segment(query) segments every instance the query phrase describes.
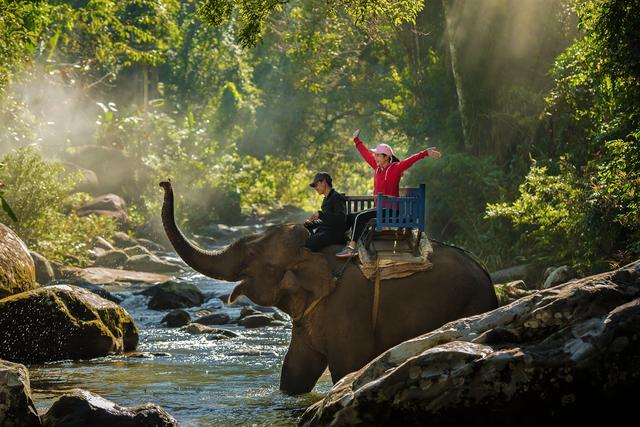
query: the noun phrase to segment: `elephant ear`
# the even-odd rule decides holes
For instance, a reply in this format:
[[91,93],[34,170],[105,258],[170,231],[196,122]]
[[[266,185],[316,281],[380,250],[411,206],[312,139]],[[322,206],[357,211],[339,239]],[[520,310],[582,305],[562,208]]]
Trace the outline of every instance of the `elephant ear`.
[[332,290],[334,282],[330,265],[322,254],[312,252],[304,247],[295,262],[288,267],[280,283],[280,290],[285,307],[280,307],[295,319],[301,317],[306,307],[314,301],[329,295]]

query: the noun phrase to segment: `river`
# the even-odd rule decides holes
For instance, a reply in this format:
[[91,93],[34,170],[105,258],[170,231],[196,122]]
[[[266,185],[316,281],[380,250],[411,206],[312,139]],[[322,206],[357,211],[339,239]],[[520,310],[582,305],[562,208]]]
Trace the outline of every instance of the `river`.
[[[332,387],[328,371],[323,374],[312,393],[300,396],[287,396],[279,391],[280,368],[290,340],[291,328],[282,326],[249,329],[236,325],[222,325],[238,334],[242,337],[218,341],[208,340],[205,335],[192,335],[178,329],[162,327],[160,321],[167,311],[147,310],[148,297],[136,294],[143,287],[135,286],[125,289],[106,286],[105,288],[123,299],[121,304],[134,318],[139,330],[140,341],[137,349],[147,357],[112,356],[84,361],[63,361],[29,366],[33,397],[39,411],[46,410],[61,393],[73,388],[82,388],[98,394],[122,406],[132,406],[153,402],[163,407],[184,426],[257,426],[268,425],[281,426],[294,425],[306,407],[321,398]],[[180,276],[195,284],[208,296],[229,294],[234,284],[210,279],[190,271]],[[228,306],[215,296],[199,307],[187,309],[191,314],[202,308],[225,312],[233,318],[238,316],[241,308]]]

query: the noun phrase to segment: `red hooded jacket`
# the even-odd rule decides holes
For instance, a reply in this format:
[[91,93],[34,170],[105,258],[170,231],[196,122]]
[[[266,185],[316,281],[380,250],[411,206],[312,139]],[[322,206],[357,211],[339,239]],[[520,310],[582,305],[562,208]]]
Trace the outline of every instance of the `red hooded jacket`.
[[417,161],[428,156],[428,150],[421,151],[401,161],[392,163],[385,168],[379,167],[376,163],[374,154],[368,148],[360,139],[357,135],[354,140],[357,149],[363,158],[374,170],[374,197],[377,197],[378,193],[382,193],[387,196],[399,197],[399,186],[400,180],[405,171],[411,167]]

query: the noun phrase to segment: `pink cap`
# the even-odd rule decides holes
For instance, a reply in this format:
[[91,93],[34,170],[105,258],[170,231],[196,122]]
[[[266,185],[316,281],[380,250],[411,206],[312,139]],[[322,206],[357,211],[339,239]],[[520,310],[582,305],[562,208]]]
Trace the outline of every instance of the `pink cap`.
[[390,157],[394,156],[393,155],[393,151],[389,145],[383,143],[378,145],[375,149],[371,150],[374,154],[384,154]]

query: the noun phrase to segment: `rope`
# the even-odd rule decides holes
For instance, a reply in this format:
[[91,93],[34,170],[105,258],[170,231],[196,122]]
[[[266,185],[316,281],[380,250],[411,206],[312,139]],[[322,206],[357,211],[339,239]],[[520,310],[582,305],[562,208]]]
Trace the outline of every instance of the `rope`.
[[378,266],[378,260],[376,260],[376,275],[374,285],[373,305],[372,308],[372,330],[375,331],[376,326],[377,322],[377,318],[379,307],[380,280],[381,276],[380,270]]

